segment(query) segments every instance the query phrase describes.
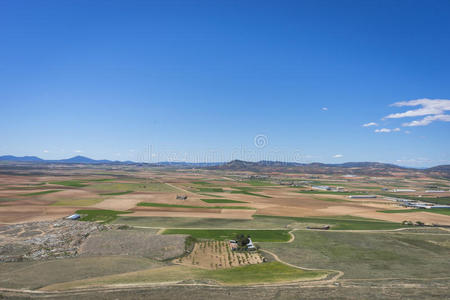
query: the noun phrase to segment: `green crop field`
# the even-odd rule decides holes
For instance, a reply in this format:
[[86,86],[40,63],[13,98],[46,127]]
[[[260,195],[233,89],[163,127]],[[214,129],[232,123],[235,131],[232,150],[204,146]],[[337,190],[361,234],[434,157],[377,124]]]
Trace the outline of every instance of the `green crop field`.
[[23,196],[37,196],[46,194],[58,192],[63,190],[47,190],[45,191],[36,192],[24,194],[20,195]]
[[221,199],[200,199],[203,201],[207,203],[247,203],[249,202],[233,200],[220,198]]
[[50,182],[50,184],[66,186],[71,187],[84,187],[88,185],[84,183],[87,181],[75,180],[68,180],[66,181],[56,181]]
[[131,193],[133,193],[133,191],[129,190],[131,191],[117,192],[106,193],[102,193],[99,195],[106,196],[110,196],[123,195]]
[[321,194],[340,195],[365,195],[368,193],[366,192],[357,191],[353,192],[345,192],[331,191],[313,190],[300,190],[295,192],[305,194]]
[[277,184],[274,184],[270,182],[262,180],[247,180],[242,182],[253,186],[277,186]]
[[300,227],[312,224],[323,225],[330,225],[332,230],[386,230],[402,228],[415,228],[408,226],[404,226],[399,223],[388,222],[358,217],[348,216],[324,217],[287,217],[260,215],[253,215],[253,219],[249,220],[235,219],[192,218],[168,217],[140,217],[120,216],[113,222],[119,224],[127,224],[133,226],[141,226],[165,228],[181,228],[185,227],[190,228],[209,229],[213,228],[218,229],[223,228],[250,229],[284,229],[289,226]]
[[413,200],[427,202],[442,205],[450,205],[450,197],[435,197],[437,198],[429,197],[421,197],[408,195],[404,195],[388,193],[383,193],[379,194],[381,195],[394,198],[400,198]]
[[80,210],[76,211],[76,213],[81,215],[81,221],[90,221],[95,222],[108,223],[114,221],[118,216],[119,215],[131,213],[132,212],[126,211],[122,211],[104,210],[98,209],[100,210]]
[[138,203],[138,206],[160,207],[166,207],[187,208],[194,208],[215,209],[238,209],[255,210],[255,208],[248,207],[244,206],[203,206],[185,205],[169,204],[161,203],[141,202],[142,203]]
[[272,198],[272,197],[256,193],[254,193],[254,191],[258,191],[260,190],[250,187],[232,187],[236,190],[232,190],[231,193],[234,194],[241,194],[253,196],[265,198]]
[[212,183],[204,181],[194,181],[190,183],[198,185],[210,186],[213,185]]
[[132,226],[140,226],[162,228],[187,228],[212,229],[210,228],[219,229],[231,228],[242,229],[283,229],[290,224],[294,224],[295,221],[288,219],[259,217],[253,219],[228,219],[206,218],[174,217],[140,217],[128,216],[120,216],[113,222],[116,224],[126,224]]
[[411,209],[393,210],[381,210],[377,212],[388,213],[401,213],[420,212],[424,212],[441,214],[446,215],[450,215],[450,208],[434,208],[430,209]]
[[209,197],[223,198],[223,196],[219,195],[210,194],[206,193],[198,193],[198,194]]
[[108,182],[103,183],[95,184],[89,186],[88,189],[99,193],[110,193],[134,191],[162,192],[175,192],[175,189],[163,183],[156,182],[124,183]]
[[99,203],[105,199],[101,199],[95,198],[97,199],[65,199],[59,200],[56,202],[51,205],[53,206],[90,206]]
[[198,188],[198,192],[211,193],[216,193],[223,192],[225,191],[221,188],[216,188],[204,187],[202,188]]
[[224,240],[229,239],[234,239],[239,234],[250,235],[253,241],[258,242],[285,242],[289,240],[290,236],[287,230],[250,230],[228,229],[167,229],[163,231],[163,234],[186,234],[190,235],[195,238],[200,239]]
[[[357,217],[347,216],[325,217],[292,217],[270,216],[263,216],[266,218],[276,218],[287,219],[301,223],[310,223],[326,225],[330,225],[332,230],[389,230],[401,228],[406,226],[399,223],[389,222],[372,219],[368,219]],[[260,215],[255,215],[252,217],[256,218],[260,217]]]

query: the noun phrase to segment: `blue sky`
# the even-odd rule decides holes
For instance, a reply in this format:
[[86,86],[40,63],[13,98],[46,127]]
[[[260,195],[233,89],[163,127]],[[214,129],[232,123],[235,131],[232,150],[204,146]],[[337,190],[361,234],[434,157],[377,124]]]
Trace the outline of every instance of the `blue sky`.
[[[236,158],[250,160],[264,159],[309,162],[379,161],[419,167],[450,163],[450,1],[133,1],[0,1],[0,154],[33,155],[52,159],[83,155],[99,159],[152,160],[225,161]],[[263,135],[263,147],[255,146],[255,136]],[[362,126],[374,122],[377,126]]]

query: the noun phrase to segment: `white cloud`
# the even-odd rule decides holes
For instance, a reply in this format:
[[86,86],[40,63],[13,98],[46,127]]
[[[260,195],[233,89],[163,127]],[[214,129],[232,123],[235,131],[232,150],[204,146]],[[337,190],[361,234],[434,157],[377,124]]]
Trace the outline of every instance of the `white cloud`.
[[442,114],[441,115],[437,115],[427,116],[424,118],[420,120],[411,121],[411,122],[404,123],[401,125],[407,127],[420,126],[425,126],[437,120],[448,122],[450,122],[450,115],[446,115]]
[[49,153],[49,151],[47,150],[43,150],[44,153]]
[[326,107],[322,107],[323,112],[324,111],[327,111],[329,109]]
[[412,132],[408,130],[405,130],[404,133],[406,134],[410,134]]
[[337,154],[332,157],[334,158],[341,158],[344,156],[341,154]]
[[80,150],[76,150],[73,152],[78,153],[82,153],[84,151]]
[[363,127],[378,126],[378,124],[374,122],[370,122],[362,125]]
[[392,129],[388,128],[383,128],[381,129],[375,129],[374,132],[379,133],[383,133],[396,132],[400,131],[400,128],[396,128]]
[[450,122],[450,115],[444,113],[450,110],[450,100],[442,99],[430,99],[425,98],[413,100],[398,102],[391,105],[397,107],[422,106],[416,109],[406,111],[401,113],[397,113],[391,114],[385,117],[389,119],[395,119],[409,117],[413,117],[426,116],[422,119],[416,120],[409,122],[404,123],[401,125],[406,127],[415,126],[425,126],[435,121],[439,121]]

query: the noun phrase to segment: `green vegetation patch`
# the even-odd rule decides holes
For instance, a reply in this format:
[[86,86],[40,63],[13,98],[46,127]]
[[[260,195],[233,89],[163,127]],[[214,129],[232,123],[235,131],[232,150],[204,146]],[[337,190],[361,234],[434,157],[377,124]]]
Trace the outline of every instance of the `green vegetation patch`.
[[52,184],[65,186],[72,187],[84,187],[88,185],[84,183],[87,181],[75,180],[69,180],[67,181],[54,181],[49,183]]
[[450,197],[435,197],[437,198],[429,197],[420,197],[416,196],[404,195],[388,193],[383,193],[379,195],[381,195],[389,197],[396,198],[408,199],[413,200],[427,202],[442,205],[450,205]]
[[313,190],[300,190],[295,192],[298,192],[296,193],[309,194],[321,194],[340,195],[368,195],[366,194],[368,193],[359,191],[349,192],[345,192],[331,191]]
[[214,188],[204,187],[202,188],[198,188],[198,190],[199,192],[212,193],[224,192],[225,191],[221,188]]
[[118,216],[119,215],[131,213],[130,211],[119,211],[107,210],[103,210],[99,209],[101,210],[77,210],[76,213],[81,215],[80,221],[90,221],[95,222],[108,223],[114,221]]
[[48,190],[46,191],[35,192],[31,193],[23,194],[20,196],[35,196],[47,194],[52,193],[58,192],[63,190]]
[[373,219],[369,219],[357,217],[346,216],[334,217],[289,217],[277,216],[257,215],[253,215],[254,218],[262,217],[269,218],[278,218],[289,219],[297,222],[304,223],[311,223],[325,225],[330,225],[332,230],[391,230],[400,228],[409,227],[407,225],[403,225],[400,223],[381,221]]
[[226,269],[212,270],[205,271],[205,277],[216,280],[223,283],[237,285],[262,283],[285,282],[307,279],[314,277],[324,276],[329,272],[323,271],[309,271],[296,268],[277,262],[268,262],[270,263],[256,264]]
[[247,203],[249,202],[233,200],[229,199],[224,199],[220,198],[222,199],[200,199],[203,201],[207,203]]
[[270,182],[262,180],[248,180],[246,181],[242,181],[245,183],[254,186],[277,186],[277,184],[274,184]]
[[212,183],[204,181],[193,181],[192,184],[202,185],[207,186],[209,186],[214,185]]
[[201,195],[209,197],[223,198],[223,196],[219,195],[210,194],[206,193],[198,193]]
[[261,264],[249,265],[227,269],[209,270],[181,265],[175,265],[132,272],[92,278],[62,283],[53,285],[43,288],[43,290],[58,290],[73,289],[79,287],[83,287],[104,285],[145,283],[168,282],[188,280],[215,280],[223,284],[234,285],[259,284],[281,282],[288,282],[318,278],[326,275],[329,272],[323,271],[315,271],[303,270],[285,265],[278,262],[270,262]]
[[435,277],[447,277],[450,266],[449,235],[414,234],[399,232],[377,232],[369,233],[326,231],[294,231],[295,239],[292,243],[277,244],[273,243],[262,243],[261,247],[277,254],[283,261],[308,268],[324,268],[344,271],[344,278],[352,279],[393,278],[414,278],[431,280]]
[[450,215],[450,208],[433,208],[431,209],[425,209],[427,210],[421,209],[411,209],[393,210],[381,210],[377,212],[388,213],[401,213],[420,212],[425,212],[441,214],[446,215]]
[[186,234],[191,236],[197,239],[205,239],[218,240],[235,239],[238,234],[249,235],[253,241],[258,242],[285,242],[289,241],[291,237],[288,232],[288,230],[250,230],[228,229],[212,229],[214,230],[206,229],[167,229],[163,231],[163,234]]
[[243,187],[232,187],[236,190],[232,190],[231,193],[234,194],[241,194],[253,196],[265,198],[272,198],[272,197],[256,193],[252,192],[257,190],[253,188]]
[[129,190],[131,191],[117,192],[106,193],[102,193],[99,195],[106,196],[110,196],[123,195],[135,192],[133,191]]
[[139,206],[162,207],[167,207],[188,208],[194,208],[215,209],[240,209],[255,210],[255,208],[248,207],[244,206],[204,206],[184,205],[173,204],[157,203],[146,202],[145,202],[138,203],[138,207]]
[[177,190],[163,183],[157,182],[142,182],[128,183],[110,182],[106,182],[102,183],[90,185],[88,189],[92,190],[99,193],[110,193],[134,191],[163,192],[173,192]]
[[101,202],[104,199],[62,199],[64,200],[60,200],[52,204],[54,206],[90,206]]
[[285,229],[287,225],[296,222],[288,219],[259,217],[254,219],[229,219],[207,218],[175,217],[148,217],[126,216],[120,216],[120,217],[113,222],[117,224],[127,224],[131,226],[140,226],[162,228],[202,228],[209,229],[213,228],[218,229],[232,228],[241,229],[246,229],[250,228],[255,229]]

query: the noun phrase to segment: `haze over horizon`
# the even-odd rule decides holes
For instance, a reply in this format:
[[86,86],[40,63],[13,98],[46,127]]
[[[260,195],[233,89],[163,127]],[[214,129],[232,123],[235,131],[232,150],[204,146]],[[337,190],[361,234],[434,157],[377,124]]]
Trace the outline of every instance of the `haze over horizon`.
[[353,161],[374,161],[414,167],[426,167],[450,163],[450,46],[450,1],[444,1],[373,1],[283,1],[283,5],[274,1],[94,1],[2,1],[0,5],[0,111],[0,155],[32,155],[47,159],[61,159],[78,155],[108,160],[213,162],[240,159],[249,161],[268,160],[334,163]]

